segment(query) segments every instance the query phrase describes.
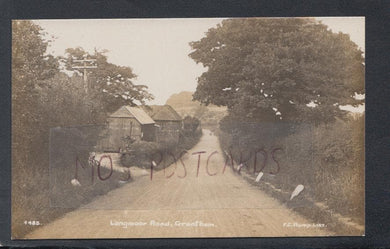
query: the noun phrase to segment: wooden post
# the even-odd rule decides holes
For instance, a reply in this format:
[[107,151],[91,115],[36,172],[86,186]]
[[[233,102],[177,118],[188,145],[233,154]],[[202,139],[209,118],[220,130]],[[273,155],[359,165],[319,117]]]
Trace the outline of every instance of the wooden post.
[[93,69],[97,68],[97,65],[87,65],[87,61],[88,62],[91,64],[96,62],[96,59],[86,59],[86,57],[82,60],[73,60],[73,62],[77,62],[82,63],[84,64],[81,66],[72,66],[73,69],[83,69],[83,73],[84,87],[86,93],[88,93],[89,87],[88,82],[88,78],[87,73],[88,75],[87,69]]

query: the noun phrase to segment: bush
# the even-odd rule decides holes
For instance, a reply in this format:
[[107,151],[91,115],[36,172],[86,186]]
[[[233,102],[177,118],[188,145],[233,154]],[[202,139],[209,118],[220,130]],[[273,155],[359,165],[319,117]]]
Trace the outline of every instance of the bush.
[[158,143],[158,147],[159,151],[166,152],[172,152],[176,150],[178,146],[178,142],[176,138],[172,137],[170,133],[167,133],[164,138],[165,139],[160,139],[162,140]]
[[158,170],[168,166],[174,162],[172,155],[177,159],[183,151],[191,149],[199,140],[202,134],[200,123],[200,121],[196,118],[188,116],[184,119],[184,128],[180,133],[178,142],[174,137],[169,137],[168,133],[159,143],[143,141],[135,141],[127,146],[128,150],[121,155],[120,161],[123,167],[128,167],[135,166],[143,168],[150,168],[152,160],[160,164],[155,168]]
[[[315,181],[320,183],[314,186],[315,195],[323,200],[327,200],[328,204],[336,209],[343,214],[353,214],[364,219],[364,116],[356,120],[351,120],[346,123],[339,122],[331,127],[319,127],[318,137],[313,150],[318,160],[315,170]],[[320,184],[325,184],[325,188],[321,187]]]
[[143,168],[145,168],[150,167],[150,163],[152,159],[152,156],[155,156],[159,151],[159,146],[158,144],[154,142],[140,141],[136,141],[128,146],[128,151],[122,155],[120,160],[123,166],[128,167],[133,166],[137,166]]
[[188,116],[186,116],[183,120],[183,132],[185,136],[194,136],[194,134],[199,133],[200,125],[200,120],[194,117]]
[[[236,126],[230,124],[230,133],[222,132],[218,133],[222,149],[231,152],[237,164],[241,153],[244,157],[248,157],[248,152],[263,147],[267,148],[269,153],[271,147],[280,147],[284,149],[277,154],[281,170],[273,177],[264,177],[263,180],[272,183],[275,187],[290,193],[298,184],[303,184],[305,188],[305,194],[318,202],[325,202],[330,209],[342,214],[354,218],[358,223],[364,224],[364,116],[355,120],[351,119],[346,121],[339,120],[331,124],[316,126],[301,125],[286,129],[281,129],[283,136],[274,136],[274,132],[262,132],[270,129],[265,128],[260,131],[249,129],[247,124]],[[268,173],[276,167],[268,153],[268,161],[263,173]],[[247,163],[247,171],[253,174],[253,159]],[[262,165],[262,160],[258,160],[258,170]]]
[[202,134],[201,132],[198,132],[190,136],[188,135],[181,134],[179,141],[179,149],[185,150],[189,150],[190,149],[199,142],[199,140]]
[[186,116],[183,121],[183,126],[184,124],[183,130],[180,135],[179,140],[179,148],[183,150],[188,150],[192,148],[195,144],[197,144],[202,134],[201,124],[200,120],[194,117],[188,116]]

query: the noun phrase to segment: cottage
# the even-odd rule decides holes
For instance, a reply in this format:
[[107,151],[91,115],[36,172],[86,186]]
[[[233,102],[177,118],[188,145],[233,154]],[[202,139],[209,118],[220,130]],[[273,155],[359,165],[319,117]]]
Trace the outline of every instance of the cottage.
[[112,150],[117,150],[125,147],[129,139],[134,140],[155,141],[155,123],[153,119],[143,110],[141,108],[128,106],[123,106],[108,117],[108,146],[104,146]]
[[145,141],[152,141],[160,143],[174,144],[179,142],[180,132],[183,127],[183,121],[179,114],[169,105],[160,106],[156,105],[149,106],[137,107],[127,106],[123,106],[109,116],[106,133],[96,147],[104,151],[117,151],[125,148],[132,141],[142,140]]
[[144,106],[143,109],[154,121],[156,125],[156,132],[155,134],[156,138],[156,142],[167,142],[167,141],[171,142],[178,143],[179,139],[180,133],[183,127],[183,121],[180,115],[169,105],[151,105],[149,106]]

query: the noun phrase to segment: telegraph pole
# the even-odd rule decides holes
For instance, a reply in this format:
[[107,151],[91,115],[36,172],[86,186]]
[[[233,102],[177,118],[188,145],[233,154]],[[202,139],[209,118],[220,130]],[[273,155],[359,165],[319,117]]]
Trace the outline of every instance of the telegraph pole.
[[87,94],[90,87],[89,88],[87,73],[88,75],[87,69],[96,69],[97,67],[96,63],[96,59],[89,59],[85,58],[88,56],[84,55],[84,59],[80,60],[73,60],[73,62],[80,63],[83,65],[79,66],[72,66],[73,69],[83,69],[84,88],[84,89]]

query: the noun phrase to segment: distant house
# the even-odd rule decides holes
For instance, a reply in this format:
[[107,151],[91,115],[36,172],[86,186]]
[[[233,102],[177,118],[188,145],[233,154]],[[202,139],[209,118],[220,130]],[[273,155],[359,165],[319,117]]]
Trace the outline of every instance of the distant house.
[[134,141],[139,140],[161,142],[178,143],[183,124],[181,116],[169,105],[160,106],[156,105],[137,107],[127,106],[123,106],[113,113],[108,118],[107,133],[104,139],[99,142],[99,148],[105,151],[117,151],[126,147],[130,140]]
[[156,137],[156,142],[160,142],[169,141],[177,143],[179,140],[180,132],[183,127],[183,120],[179,114],[169,105],[151,105],[149,106],[144,106],[143,109],[156,123],[156,131],[155,135]]
[[106,150],[118,150],[125,147],[128,142],[126,138],[134,140],[155,141],[155,123],[153,119],[144,111],[141,108],[128,106],[123,106],[108,117],[108,135],[107,140],[104,146]]

